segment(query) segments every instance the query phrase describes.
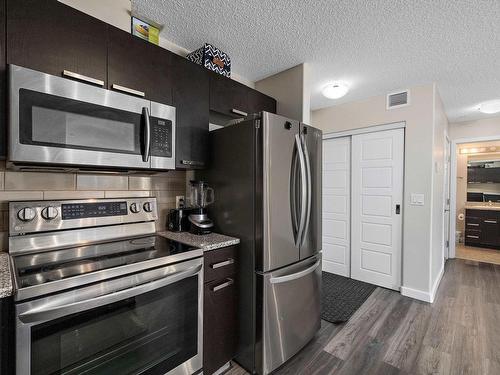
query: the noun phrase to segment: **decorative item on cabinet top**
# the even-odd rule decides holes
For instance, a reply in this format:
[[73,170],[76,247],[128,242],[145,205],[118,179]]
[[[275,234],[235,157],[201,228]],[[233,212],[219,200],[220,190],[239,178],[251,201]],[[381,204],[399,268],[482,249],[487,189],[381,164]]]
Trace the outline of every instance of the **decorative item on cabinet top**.
[[186,57],[189,60],[203,66],[208,69],[225,76],[230,78],[231,72],[231,61],[229,55],[216,47],[206,42],[202,47],[188,54]]
[[160,29],[157,27],[136,17],[132,16],[131,19],[131,32],[133,35],[157,45],[159,44],[159,35]]

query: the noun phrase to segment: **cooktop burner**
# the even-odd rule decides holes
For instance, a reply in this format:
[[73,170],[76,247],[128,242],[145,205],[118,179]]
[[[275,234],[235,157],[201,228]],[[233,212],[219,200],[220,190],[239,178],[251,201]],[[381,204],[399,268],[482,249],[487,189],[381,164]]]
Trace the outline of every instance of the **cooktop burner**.
[[18,287],[22,288],[34,286],[117,267],[128,265],[189,252],[197,248],[156,235],[142,237],[132,238],[116,241],[45,252],[34,254],[18,256],[14,258]]

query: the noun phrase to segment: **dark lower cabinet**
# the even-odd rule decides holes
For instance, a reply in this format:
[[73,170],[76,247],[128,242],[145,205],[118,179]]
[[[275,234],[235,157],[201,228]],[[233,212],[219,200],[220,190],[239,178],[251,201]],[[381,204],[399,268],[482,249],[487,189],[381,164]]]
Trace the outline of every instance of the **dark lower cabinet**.
[[0,298],[0,374],[10,375],[14,374],[15,359],[14,340],[14,322],[13,313],[14,309],[12,297],[7,297],[5,298]]
[[8,0],[7,5],[7,63],[22,66],[54,75],[61,76],[64,70],[102,81],[106,84],[107,72],[107,24],[59,2],[55,0]]
[[160,47],[143,40],[128,33],[122,30],[109,26],[108,39],[108,88],[112,90],[135,96],[142,96],[153,101],[171,105],[172,103],[172,53]]
[[209,78],[205,69],[177,55],[172,55],[173,78],[173,101],[176,108],[176,168],[183,169],[200,169],[206,167],[208,159],[209,110]]
[[469,246],[496,248],[500,249],[500,211],[492,210],[466,209],[466,217],[465,244]]
[[206,252],[204,257],[205,279],[212,281],[205,282],[204,291],[204,322],[203,345],[203,373],[208,375],[212,374],[232,359],[235,355],[238,342],[237,331],[238,322],[237,293],[237,277],[236,273],[237,247],[233,246],[214,250]]

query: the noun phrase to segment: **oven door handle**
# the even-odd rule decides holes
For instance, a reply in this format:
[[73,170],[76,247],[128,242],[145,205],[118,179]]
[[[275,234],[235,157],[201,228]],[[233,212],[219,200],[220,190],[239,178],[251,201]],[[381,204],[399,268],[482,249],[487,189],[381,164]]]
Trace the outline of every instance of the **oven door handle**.
[[182,271],[173,273],[166,277],[150,281],[134,287],[89,299],[72,303],[42,308],[36,308],[20,314],[18,319],[23,323],[39,323],[56,319],[72,314],[110,304],[148,292],[182,280],[198,273],[202,268],[202,263]]

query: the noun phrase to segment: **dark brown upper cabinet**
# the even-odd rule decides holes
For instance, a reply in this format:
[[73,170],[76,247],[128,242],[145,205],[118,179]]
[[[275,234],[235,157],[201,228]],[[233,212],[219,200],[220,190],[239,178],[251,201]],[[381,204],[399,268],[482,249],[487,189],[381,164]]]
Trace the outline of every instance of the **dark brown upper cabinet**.
[[468,175],[467,179],[468,183],[500,183],[500,168],[496,167],[489,168],[479,167],[468,167]]
[[21,1],[7,1],[7,63],[18,65],[58,76],[63,76],[63,72],[72,73],[95,80],[102,81],[106,86],[107,70],[107,24],[78,11],[55,0],[23,0]]
[[165,104],[172,105],[172,85],[171,81],[172,77],[172,53],[160,47],[143,40],[119,29],[109,26],[108,41],[108,88],[112,90],[135,96],[144,97],[151,100]]
[[210,78],[210,110],[228,117],[237,118],[246,116],[247,114],[259,112],[264,110],[274,113],[276,112],[276,101],[272,98],[236,81],[215,73],[209,72]]
[[275,99],[260,92],[256,90],[249,89],[248,96],[248,100],[249,104],[250,112],[255,113],[255,112],[266,111],[272,113],[276,113],[276,109],[277,103]]
[[176,108],[176,168],[185,169],[200,169],[205,167],[208,159],[209,106],[209,79],[205,69],[177,55],[173,55],[172,59],[173,74],[175,78],[173,85],[173,101]]
[[7,132],[6,103],[7,80],[6,65],[6,48],[5,44],[6,28],[6,0],[0,0],[0,159],[4,159],[7,154],[6,142]]

